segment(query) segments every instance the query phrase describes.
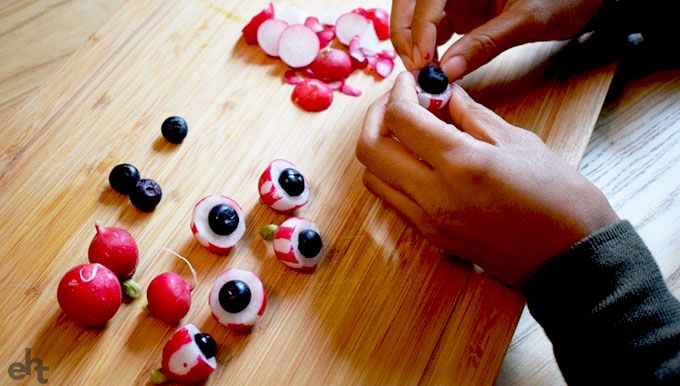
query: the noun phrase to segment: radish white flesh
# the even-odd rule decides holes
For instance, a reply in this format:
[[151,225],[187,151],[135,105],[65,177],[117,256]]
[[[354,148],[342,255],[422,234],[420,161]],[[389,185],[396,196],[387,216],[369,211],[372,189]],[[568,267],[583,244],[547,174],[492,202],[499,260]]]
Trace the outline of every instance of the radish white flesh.
[[297,7],[293,6],[289,6],[286,8],[277,15],[278,20],[284,21],[290,25],[301,25],[305,23],[305,20],[309,17],[308,13],[301,9]]
[[335,30],[336,36],[339,41],[347,47],[354,36],[362,36],[369,27],[372,28],[368,19],[357,13],[350,12],[342,15],[337,20]]
[[[231,249],[243,236],[246,228],[245,217],[241,208],[236,202],[226,196],[218,195],[210,195],[202,199],[195,205],[191,225],[192,232],[196,240],[210,251],[217,254],[228,254]],[[223,204],[229,206],[235,210],[239,218],[237,227],[231,234],[225,235],[219,235],[212,230],[209,223],[209,215],[211,210],[216,206]]]
[[305,20],[304,25],[311,29],[315,32],[317,33],[323,30],[324,28],[316,17],[309,17]]
[[380,42],[377,36],[373,27],[373,22],[369,21],[369,27],[364,30],[362,34],[360,34],[359,46],[365,50],[370,50],[374,55],[381,50],[379,46]]
[[278,47],[278,53],[282,61],[293,68],[297,68],[304,67],[312,63],[318,54],[320,46],[320,42],[316,33],[309,28],[301,25],[294,25],[286,28],[280,36]]
[[388,77],[392,73],[394,66],[393,60],[386,57],[379,56],[375,64],[375,72],[380,76],[384,78]]
[[267,54],[275,57],[279,55],[279,40],[281,35],[288,26],[286,22],[274,19],[269,19],[262,23],[258,29],[257,34],[257,42],[261,49]]
[[[262,316],[266,307],[266,294],[262,283],[258,277],[253,272],[237,269],[227,269],[216,279],[209,294],[209,304],[213,317],[220,323],[230,328],[239,330],[248,329]],[[224,302],[230,300],[228,296],[224,296],[221,302],[220,295],[226,283],[237,281],[244,283],[249,293],[249,300],[246,307],[236,312],[231,312],[223,307]]]

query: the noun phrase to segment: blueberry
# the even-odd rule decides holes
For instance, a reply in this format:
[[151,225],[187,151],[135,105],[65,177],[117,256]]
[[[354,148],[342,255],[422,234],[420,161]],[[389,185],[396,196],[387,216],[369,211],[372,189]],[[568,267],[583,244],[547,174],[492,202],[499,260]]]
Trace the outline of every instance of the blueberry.
[[247,284],[239,280],[233,280],[224,284],[220,290],[219,295],[219,303],[224,310],[230,313],[237,313],[245,309],[249,305],[251,298],[251,291]]
[[172,143],[177,144],[181,143],[186,136],[188,131],[188,126],[184,118],[177,116],[171,116],[166,119],[162,124],[161,131],[162,129],[162,134],[168,141]]
[[129,194],[134,189],[136,184],[140,178],[139,170],[134,166],[130,164],[125,163],[114,166],[109,175],[109,181],[112,188],[117,191],[123,194]]
[[208,218],[210,227],[216,234],[224,236],[232,234],[236,229],[239,223],[239,217],[236,211],[231,206],[224,204],[220,204],[215,206],[210,210]]
[[158,183],[151,179],[142,179],[138,181],[130,195],[130,200],[134,206],[143,211],[148,212],[152,212],[161,200],[162,196],[162,191]]
[[320,235],[313,230],[309,229],[303,231],[299,233],[298,238],[298,249],[303,256],[307,258],[312,258],[316,257],[319,253],[322,247],[322,241]]
[[432,65],[430,65],[420,70],[418,77],[418,83],[421,89],[426,92],[432,94],[440,94],[445,91],[448,86],[449,82],[448,78],[440,68]]
[[215,356],[216,352],[216,343],[210,335],[206,333],[199,333],[194,335],[194,340],[197,345],[205,357],[209,359]]
[[299,196],[304,191],[305,185],[304,178],[300,172],[295,169],[291,168],[287,168],[282,171],[278,179],[279,184],[288,195],[293,196]]

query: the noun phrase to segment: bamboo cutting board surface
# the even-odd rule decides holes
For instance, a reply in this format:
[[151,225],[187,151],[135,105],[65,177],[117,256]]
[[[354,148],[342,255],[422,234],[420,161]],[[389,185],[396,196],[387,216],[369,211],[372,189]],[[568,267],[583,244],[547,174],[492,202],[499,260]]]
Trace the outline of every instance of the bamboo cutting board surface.
[[[176,327],[164,324],[142,312],[143,300],[124,305],[104,329],[83,329],[62,316],[55,298],[58,281],[68,269],[87,260],[87,246],[94,233],[94,221],[125,227],[134,235],[141,250],[137,279],[144,288],[154,276],[169,269],[188,276],[188,270],[171,256],[157,253],[166,246],[190,258],[200,277],[187,318],[213,336],[219,344],[218,369],[208,383],[259,384],[492,384],[522,307],[522,297],[493,280],[445,258],[361,186],[361,167],[354,158],[354,145],[367,104],[389,89],[390,81],[378,82],[366,75],[353,75],[350,81],[365,92],[359,99],[336,94],[330,110],[315,115],[299,111],[289,100],[292,87],[280,84],[285,66],[240,41],[240,28],[265,2],[128,1],[3,128],[0,134],[0,241],[3,331],[0,357],[2,365],[21,360],[27,347],[50,368],[48,379],[53,384],[143,384],[150,370],[160,365],[162,345]],[[512,123],[537,130],[549,145],[575,165],[583,153],[613,73],[612,64],[570,76],[546,75],[547,64],[558,61],[563,42],[529,45],[509,52],[462,83]],[[257,178],[268,162],[283,157],[297,164],[312,184],[313,199],[299,214],[314,219],[322,230],[327,256],[314,274],[299,274],[282,266],[256,232],[261,225],[286,219],[258,203]],[[228,266],[253,270],[261,276],[268,293],[268,307],[261,322],[249,334],[233,333],[213,322],[206,299],[213,279]],[[246,211],[247,235],[227,258],[210,254],[193,240],[189,228],[192,205],[204,195],[223,192],[237,200]],[[108,170],[121,161],[137,164],[143,176],[156,179],[164,189],[164,199],[154,213],[143,214],[107,186]],[[188,138],[177,147],[160,138],[160,124],[167,115],[184,115],[191,126]],[[327,4],[304,5],[314,14]],[[367,3],[348,2],[341,5],[347,10]]]

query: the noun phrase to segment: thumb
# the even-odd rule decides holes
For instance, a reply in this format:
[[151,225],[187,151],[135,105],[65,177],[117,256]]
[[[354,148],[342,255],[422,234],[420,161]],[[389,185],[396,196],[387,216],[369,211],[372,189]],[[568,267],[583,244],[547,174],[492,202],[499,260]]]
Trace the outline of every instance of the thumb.
[[509,48],[532,41],[532,27],[526,15],[511,11],[506,11],[464,35],[450,46],[441,59],[441,67],[451,81],[455,80],[485,64],[504,51]]

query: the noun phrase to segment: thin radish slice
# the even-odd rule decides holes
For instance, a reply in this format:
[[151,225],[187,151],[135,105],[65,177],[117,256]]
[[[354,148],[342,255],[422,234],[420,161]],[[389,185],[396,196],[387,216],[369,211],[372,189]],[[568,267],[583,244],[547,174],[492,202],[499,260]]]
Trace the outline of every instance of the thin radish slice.
[[366,17],[373,22],[373,26],[377,36],[381,40],[385,40],[389,39],[390,35],[390,18],[389,14],[385,9],[379,8],[373,8],[368,10]]
[[335,30],[336,36],[339,41],[346,46],[348,46],[354,36],[361,36],[370,26],[369,20],[365,17],[357,13],[350,12],[342,15],[337,20]]
[[309,16],[307,12],[297,7],[293,6],[288,6],[278,15],[277,19],[287,22],[290,25],[303,25],[308,17]]
[[338,7],[332,6],[325,9],[320,12],[318,18],[321,24],[328,26],[334,26],[337,20],[342,13]]
[[366,57],[361,49],[360,44],[360,37],[356,34],[351,40],[349,44],[349,50],[350,56],[356,60],[357,62],[362,63],[366,61]]
[[257,32],[261,24],[267,20],[273,19],[275,14],[273,4],[269,3],[267,7],[262,10],[261,12],[254,16],[246,26],[242,29],[242,33],[247,44],[252,45],[257,44]]
[[359,7],[354,9],[350,12],[358,14],[368,19],[369,17],[369,11],[363,8]]
[[304,81],[304,77],[303,77],[299,75],[293,70],[289,70],[284,73],[284,74],[283,78],[284,82],[291,85],[295,85],[300,83]]
[[377,54],[380,50],[380,45],[379,47],[380,42],[377,36],[373,27],[373,23],[369,21],[369,28],[365,29],[363,33],[360,35],[359,46],[364,50],[370,50],[373,54],[373,55]]
[[320,41],[320,48],[324,48],[329,45],[329,44],[335,37],[335,28],[332,26],[324,26],[322,31],[317,32],[317,35]]
[[379,56],[384,57],[391,59],[395,59],[396,57],[396,52],[393,50],[387,49],[383,49],[379,54]]
[[307,27],[300,25],[293,25],[285,29],[279,38],[278,51],[281,60],[292,68],[299,68],[304,67],[312,63],[317,56],[319,51],[320,43],[319,39],[314,31]]
[[392,72],[394,68],[394,64],[393,60],[388,58],[379,56],[375,64],[374,68],[376,73],[380,76],[384,78],[388,77]]
[[328,83],[328,85],[333,91],[337,91],[341,90],[345,83],[344,84],[344,80],[340,80],[336,81]]
[[323,30],[324,28],[319,21],[317,17],[310,16],[305,20],[304,25],[309,28],[318,33],[319,32]]
[[340,92],[346,95],[351,96],[357,97],[361,95],[362,94],[361,90],[358,89],[346,83],[344,83],[340,89]]
[[279,39],[282,34],[288,27],[287,23],[283,21],[274,19],[269,19],[261,24],[257,31],[257,42],[261,49],[268,55],[276,57],[279,55]]

